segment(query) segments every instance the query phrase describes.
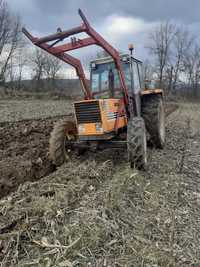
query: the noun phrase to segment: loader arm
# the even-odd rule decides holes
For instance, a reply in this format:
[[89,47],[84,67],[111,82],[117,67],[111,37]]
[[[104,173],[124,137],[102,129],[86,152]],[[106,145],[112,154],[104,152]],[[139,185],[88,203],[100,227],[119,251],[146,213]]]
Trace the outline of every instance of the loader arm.
[[[45,42],[41,41],[42,39],[46,40],[46,37],[41,39],[34,37],[24,28],[22,30],[23,32],[32,43],[37,46],[56,57],[68,64],[72,66],[76,69],[76,72],[81,82],[83,90],[84,90],[85,98],[87,99],[91,99],[92,97],[84,72],[81,62],[76,58],[66,53],[64,52],[72,50],[70,46],[71,45],[72,47],[72,44],[69,44],[63,45],[59,47],[55,47],[51,45],[49,45]],[[51,38],[53,36],[52,34]]]
[[[101,47],[112,57],[114,61],[119,74],[120,81],[121,87],[124,93],[124,100],[125,104],[128,104],[128,90],[125,82],[125,78],[123,70],[121,65],[119,52],[113,47],[98,33],[91,27],[87,19],[81,10],[79,8],[79,14],[83,21],[82,25],[71,29],[67,31],[63,31],[59,28],[57,33],[52,35],[46,36],[41,38],[37,38],[33,36],[24,28],[22,30],[23,32],[32,43],[63,61],[69,64],[75,68],[78,76],[82,84],[86,99],[92,99],[93,97],[86,79],[82,65],[80,61],[76,58],[66,53],[66,52],[92,45],[97,45]],[[82,39],[78,39],[73,35],[84,32],[90,37]],[[71,36],[71,43],[66,43],[62,45],[56,45],[63,40]]]

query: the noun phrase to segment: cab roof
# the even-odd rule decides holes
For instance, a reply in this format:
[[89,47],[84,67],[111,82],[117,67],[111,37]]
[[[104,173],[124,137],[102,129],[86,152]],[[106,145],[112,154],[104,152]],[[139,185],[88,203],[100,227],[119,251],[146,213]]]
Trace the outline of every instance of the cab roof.
[[[114,61],[112,57],[108,56],[106,57],[98,58],[94,60],[91,61],[90,64],[94,63],[96,64],[100,64],[109,63]],[[120,54],[121,61],[124,57],[129,58],[130,58],[130,54]],[[138,63],[142,64],[142,61],[141,61],[137,59],[132,56],[131,56],[133,60],[137,62]]]

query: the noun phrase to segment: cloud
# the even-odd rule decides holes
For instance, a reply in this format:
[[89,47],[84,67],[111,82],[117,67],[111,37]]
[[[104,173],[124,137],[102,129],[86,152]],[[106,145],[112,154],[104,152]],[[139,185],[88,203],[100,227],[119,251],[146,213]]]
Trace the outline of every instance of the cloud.
[[149,29],[149,24],[145,23],[144,20],[138,18],[130,17],[126,17],[114,15],[107,18],[105,24],[107,24],[107,31],[108,33],[113,34],[117,36],[121,35],[121,36],[133,33],[134,34],[136,34],[142,31],[145,31],[148,27]]
[[116,15],[112,15],[107,18],[101,27],[101,32],[104,28],[104,33],[108,36],[112,36],[113,40],[117,41],[129,36],[133,37],[142,33],[145,33],[151,29],[155,24],[156,23],[149,23],[144,20],[140,18],[120,16]]
[[25,25],[28,25],[33,28],[39,29],[45,32],[58,26],[62,27],[71,26],[77,23],[78,19],[77,11],[79,7],[83,10],[93,23],[100,23],[106,18],[115,14],[124,17],[135,17],[140,18],[150,23],[155,21],[166,20],[177,20],[184,24],[190,24],[199,22],[200,1],[198,0],[187,1],[179,0],[154,0],[150,1],[144,0],[128,0],[124,1],[118,0],[113,1],[109,0],[103,0],[99,1],[95,0],[61,0],[57,1],[53,0],[5,0],[15,12],[18,12],[22,17]]
[[107,40],[117,49],[122,51],[127,52],[128,44],[133,43],[137,54],[136,56],[143,60],[147,54],[144,52],[144,48],[147,41],[149,32],[160,22],[148,22],[141,18],[136,17],[132,16],[126,16],[115,14],[112,15],[105,18],[104,22],[98,25],[95,25],[95,27],[103,36]]
[[[200,36],[199,27],[199,20],[200,0],[187,1],[179,0],[154,0],[150,1],[144,0],[128,0],[124,1],[118,0],[113,1],[109,0],[103,0],[99,1],[95,0],[61,0],[57,1],[53,0],[6,0],[14,12],[21,15],[23,24],[33,33],[37,36],[41,36],[55,32],[58,26],[64,30],[71,27],[78,26],[81,22],[77,12],[78,8],[82,9],[94,28],[104,36],[116,49],[126,51],[129,43],[133,43],[135,48],[135,53],[136,57],[142,60],[148,57],[148,52],[145,48],[148,43],[148,35],[152,28],[162,21],[170,20],[184,25],[188,25],[190,32]],[[82,59],[95,55],[96,48],[86,48],[75,52],[75,55]]]

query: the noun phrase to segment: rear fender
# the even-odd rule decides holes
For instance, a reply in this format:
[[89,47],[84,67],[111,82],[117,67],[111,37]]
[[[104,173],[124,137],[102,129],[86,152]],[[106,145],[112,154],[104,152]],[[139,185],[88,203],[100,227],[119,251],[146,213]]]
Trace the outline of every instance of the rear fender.
[[162,89],[152,89],[150,90],[146,90],[141,93],[141,102],[144,103],[147,101],[148,101],[148,99],[152,98],[159,97],[163,98],[164,96],[164,94]]
[[163,90],[161,89],[147,89],[149,90],[145,90],[141,92],[141,94],[142,96],[159,95],[163,96]]

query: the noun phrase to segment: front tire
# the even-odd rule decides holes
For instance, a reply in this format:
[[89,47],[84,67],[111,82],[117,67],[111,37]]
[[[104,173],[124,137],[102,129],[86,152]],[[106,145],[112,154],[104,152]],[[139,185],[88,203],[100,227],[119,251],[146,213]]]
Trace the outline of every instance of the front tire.
[[143,118],[141,118],[135,117],[129,121],[127,129],[127,142],[128,158],[130,163],[130,167],[133,168],[142,169],[146,169],[147,163],[147,150],[146,131],[145,126]]
[[66,161],[69,159],[69,154],[72,149],[72,147],[71,142],[76,140],[77,136],[77,131],[75,123],[73,121],[69,121],[65,119],[56,123],[51,134],[49,142],[49,152],[50,158],[52,161],[56,166],[60,166]]

